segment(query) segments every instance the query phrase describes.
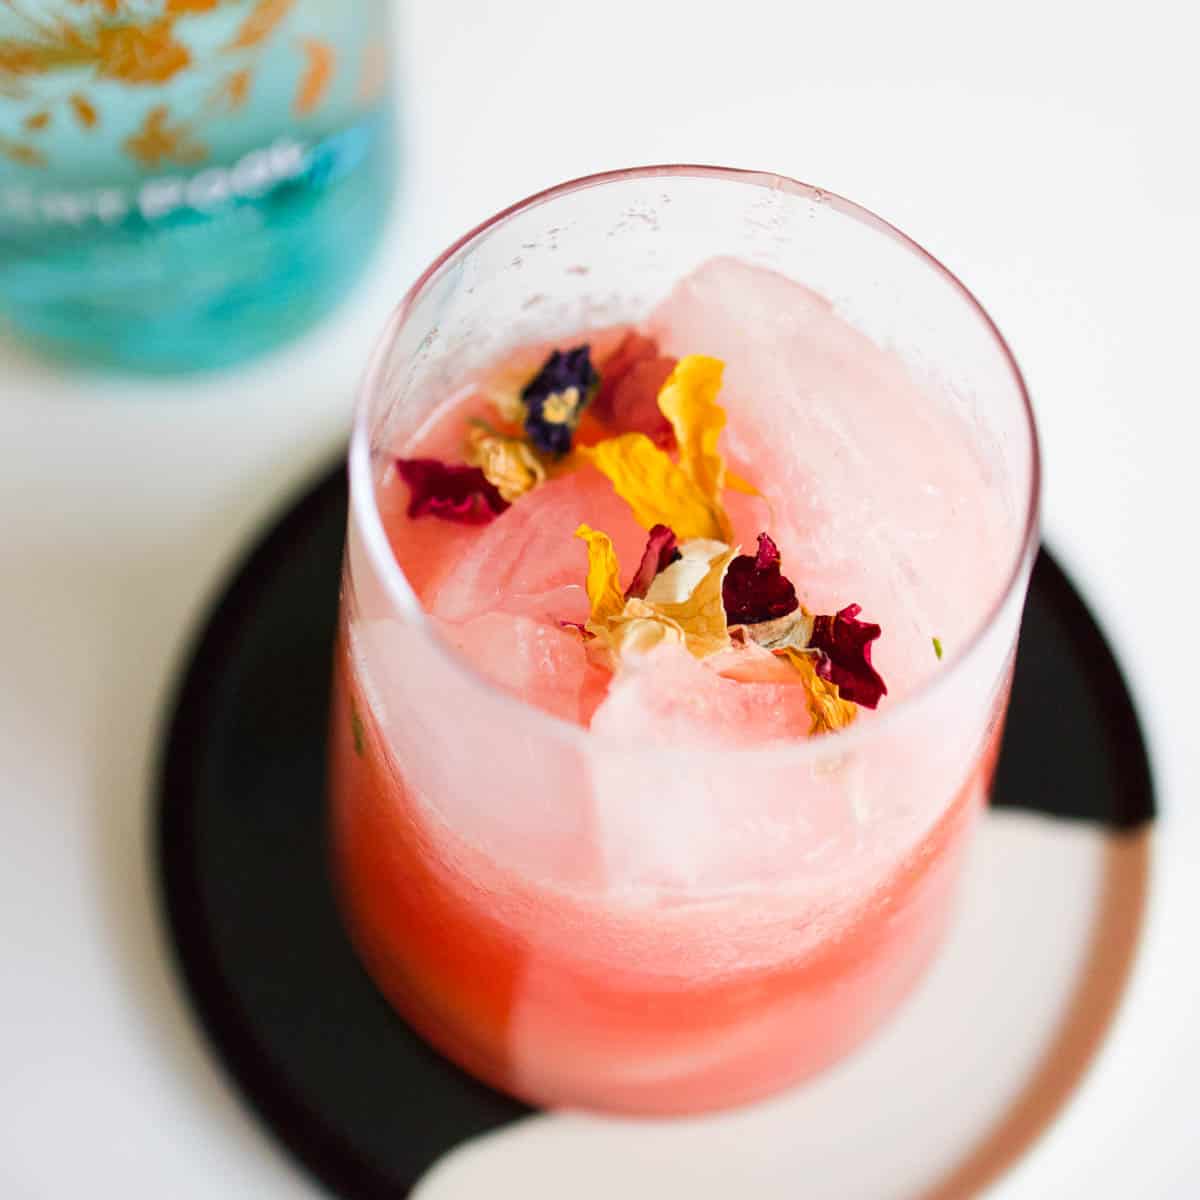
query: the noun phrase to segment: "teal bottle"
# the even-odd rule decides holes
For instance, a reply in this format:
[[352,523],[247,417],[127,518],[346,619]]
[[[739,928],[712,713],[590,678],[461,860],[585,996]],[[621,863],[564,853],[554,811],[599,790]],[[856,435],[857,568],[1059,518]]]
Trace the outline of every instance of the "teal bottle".
[[58,358],[146,371],[185,371],[225,365],[262,352],[297,334],[329,311],[358,277],[387,219],[394,171],[387,0],[0,0],[0,328]]

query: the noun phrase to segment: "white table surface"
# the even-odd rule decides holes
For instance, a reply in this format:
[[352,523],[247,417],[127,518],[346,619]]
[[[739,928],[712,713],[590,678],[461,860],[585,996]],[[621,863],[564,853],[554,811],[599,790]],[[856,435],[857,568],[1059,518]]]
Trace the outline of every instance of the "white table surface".
[[658,161],[703,161],[776,170],[851,196],[897,223],[950,265],[978,294],[1012,342],[1035,396],[1047,460],[1044,531],[1113,637],[1146,720],[1163,808],[1145,945],[1115,1031],[1064,1116],[991,1197],[1200,1196],[1200,941],[1200,787],[1190,714],[1196,669],[1197,375],[1196,42],[1170,2],[975,5],[927,0],[871,5],[754,0],[716,5],[619,0],[584,7],[536,0],[409,0],[396,31],[403,75],[405,197],[393,237],[353,301],[303,342],[238,372],[172,384],[70,374],[0,342],[0,1146],[0,1197],[295,1198],[318,1195],[241,1105],[190,1019],[168,961],[154,900],[148,845],[152,779],[164,708],[187,642],[233,561],[285,497],[329,461],[345,432],[354,382],[390,304],[449,239],[508,202],[558,180],[600,169]]

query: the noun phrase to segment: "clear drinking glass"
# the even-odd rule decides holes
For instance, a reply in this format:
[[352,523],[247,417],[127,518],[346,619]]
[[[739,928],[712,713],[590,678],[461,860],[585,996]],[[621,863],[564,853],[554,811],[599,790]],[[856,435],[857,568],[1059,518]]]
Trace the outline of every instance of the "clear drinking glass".
[[[343,906],[360,955],[387,998],[434,1045],[483,1080],[534,1102],[655,1113],[707,1110],[763,1096],[840,1058],[892,1012],[928,964],[948,921],[964,847],[987,794],[999,746],[1018,628],[1036,542],[1039,471],[1035,429],[1025,387],[1010,352],[980,305],[946,269],[884,221],[836,195],[768,174],[681,165],[609,173],[561,185],[502,212],[450,247],[414,285],[392,318],[364,380],[349,457],[351,499],[337,658],[330,773],[333,850]],[[555,718],[489,684],[437,637],[392,552],[377,503],[380,481],[398,447],[466,377],[515,346],[643,317],[680,277],[717,254],[767,266],[824,294],[858,330],[895,351],[969,433],[980,489],[991,489],[1012,520],[996,577],[980,581],[973,610],[944,615],[961,633],[918,688],[838,734],[758,749],[631,748]],[[911,549],[914,579],[946,549],[932,537]]]

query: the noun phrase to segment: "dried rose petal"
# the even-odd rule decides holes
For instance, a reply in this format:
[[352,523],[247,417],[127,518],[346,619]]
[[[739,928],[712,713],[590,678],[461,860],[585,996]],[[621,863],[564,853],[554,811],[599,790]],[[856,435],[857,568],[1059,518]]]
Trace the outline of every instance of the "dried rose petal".
[[856,620],[861,607],[855,603],[842,609],[833,616],[819,615],[814,618],[809,646],[817,651],[816,672],[822,678],[836,684],[841,698],[873,709],[887,692],[886,684],[870,663],[871,642],[882,634],[880,625]]
[[485,524],[510,507],[479,467],[447,464],[430,458],[405,459],[397,458],[396,469],[412,491],[406,513],[412,518],[429,515],[464,524]]
[[562,456],[571,451],[573,435],[583,409],[591,400],[599,383],[599,377],[591,363],[589,345],[583,344],[565,352],[553,350],[538,373],[522,390],[521,399],[526,408],[525,431],[534,447],[546,454]]
[[632,330],[626,334],[613,352],[598,364],[601,379],[592,406],[593,412],[603,420],[611,424],[613,413],[613,401],[617,385],[635,364],[658,356],[658,346],[656,340]]
[[625,593],[626,597],[644,598],[648,589],[656,576],[679,555],[675,534],[667,525],[657,524],[649,532],[646,545],[639,565],[629,586]]
[[633,431],[646,433],[657,445],[665,448],[671,446],[675,439],[671,423],[659,408],[658,395],[663,385],[673,372],[677,362],[675,358],[659,356],[636,363],[617,383],[612,404],[611,428],[619,432]]
[[644,432],[659,446],[669,447],[674,439],[671,425],[658,406],[658,393],[675,367],[676,359],[659,354],[657,341],[631,330],[601,366],[601,382],[592,405],[593,413],[616,432]]
[[741,555],[734,559],[724,580],[722,595],[726,613],[730,624],[753,624],[782,617],[794,611],[799,605],[794,586],[780,571],[780,553],[772,539],[764,532],[758,535],[758,548],[755,556]]

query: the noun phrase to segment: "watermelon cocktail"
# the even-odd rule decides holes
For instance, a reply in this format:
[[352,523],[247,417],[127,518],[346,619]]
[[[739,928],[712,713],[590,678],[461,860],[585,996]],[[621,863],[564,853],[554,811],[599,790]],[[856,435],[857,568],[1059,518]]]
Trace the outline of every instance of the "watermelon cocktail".
[[997,332],[963,287],[912,243],[854,205],[776,177],[706,168],[652,168],[577,181],[516,206],[462,240],[432,266],[395,315],[367,378],[351,451],[351,508],[336,670],[330,770],[333,848],[342,903],[359,952],[382,992],[429,1041],[480,1078],[534,1102],[660,1113],[713,1109],[764,1095],[839,1058],[892,1011],[926,966],[948,922],[960,862],[994,767],[1036,529],[1037,447],[1023,382]]

